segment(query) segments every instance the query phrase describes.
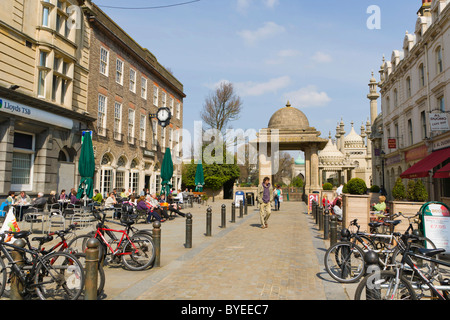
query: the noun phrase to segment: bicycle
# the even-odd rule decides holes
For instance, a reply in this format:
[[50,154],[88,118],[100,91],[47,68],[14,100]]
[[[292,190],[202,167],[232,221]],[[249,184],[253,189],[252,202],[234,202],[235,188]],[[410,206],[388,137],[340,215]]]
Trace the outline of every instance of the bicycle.
[[[55,231],[48,234],[44,236],[38,237],[34,237],[31,241],[38,241],[38,247],[34,248],[31,244],[28,237],[23,238],[26,242],[27,247],[31,250],[36,250],[40,252],[44,255],[48,254],[57,250],[60,252],[63,251],[67,251],[69,247],[67,241],[67,235],[76,235],[71,231],[77,229],[77,224],[73,224],[64,230]],[[98,287],[97,294],[100,295],[104,289],[105,281],[105,273],[103,267],[99,262],[98,267]],[[72,251],[68,252],[72,254],[82,263],[84,269],[86,256],[84,253]],[[59,236],[57,237],[61,239],[49,249],[45,250],[42,246],[46,243],[53,241],[53,235]],[[8,286],[10,283],[10,279],[8,279],[3,295],[6,297],[9,297],[9,290]]]
[[[346,283],[357,282],[365,275],[366,265],[364,259],[364,253],[370,251],[378,252],[379,260],[379,264],[383,270],[389,269],[395,262],[395,258],[400,250],[406,246],[401,238],[401,234],[397,232],[393,232],[390,234],[384,234],[360,232],[360,227],[357,222],[357,218],[350,222],[349,228],[353,227],[357,228],[355,232],[350,232],[350,230],[345,228],[341,230],[341,235],[344,240],[333,245],[326,251],[324,258],[324,263],[326,270],[330,276],[338,282]],[[378,227],[382,224],[389,226],[392,231],[401,221],[399,220],[386,220],[383,222],[375,222],[369,223],[369,227],[373,229]],[[409,219],[409,226],[405,233],[415,232],[412,223]],[[421,241],[428,241],[433,247],[434,245],[431,240],[425,237],[420,237]],[[415,244],[414,248],[421,247],[421,244]],[[394,216],[404,216],[400,213]]]
[[[420,241],[420,237],[413,234],[406,234],[403,241],[407,244],[406,248],[402,250],[402,258],[401,262],[397,262],[394,270],[390,271],[386,271],[376,272],[365,277],[359,284],[355,292],[355,300],[371,299],[384,300],[389,300],[408,299],[412,300],[421,299],[425,296],[424,291],[430,291],[429,297],[440,300],[450,300],[450,279],[444,278],[442,274],[437,268],[428,272],[424,272],[415,264],[414,259],[418,259],[430,262],[436,265],[450,267],[450,263],[434,258],[438,254],[445,252],[445,249],[431,249],[421,248],[416,252],[410,251],[413,241]],[[415,277],[408,279],[404,274],[406,265],[415,273]],[[416,294],[416,290],[420,290],[420,294]],[[440,284],[433,284],[437,280]]]
[[[99,261],[104,263],[108,254],[111,254],[111,261],[115,261],[120,259],[123,265],[130,270],[137,271],[147,269],[155,261],[155,249],[150,231],[144,230],[138,230],[132,227],[133,221],[129,221],[125,223],[120,223],[106,219],[106,210],[97,209],[93,211],[94,217],[100,221],[97,225],[95,231],[85,235],[78,236],[71,240],[68,245],[71,250],[80,250],[84,253],[87,248],[87,241],[92,238],[96,238],[100,241],[99,252]],[[127,227],[124,230],[112,229],[105,225],[105,221]],[[99,212],[103,212],[103,217],[99,217]],[[121,234],[120,239],[116,235],[116,233]],[[106,236],[110,237],[107,240]],[[112,246],[115,244],[115,248]]]
[[[29,236],[32,232],[28,231],[10,232],[8,231],[0,235],[0,250],[10,266],[10,272],[17,278],[20,283],[20,293],[24,298],[31,299],[36,294],[40,300],[52,299],[63,300],[74,300],[78,299],[84,288],[85,275],[83,267],[79,260],[72,254],[63,251],[53,252],[44,255],[38,250],[18,246],[4,241],[6,233],[17,239],[23,239]],[[7,279],[7,269],[3,259],[0,259],[0,279],[2,279],[0,286],[0,294],[4,293]],[[24,261],[23,265],[18,265],[7,248],[19,251]]]

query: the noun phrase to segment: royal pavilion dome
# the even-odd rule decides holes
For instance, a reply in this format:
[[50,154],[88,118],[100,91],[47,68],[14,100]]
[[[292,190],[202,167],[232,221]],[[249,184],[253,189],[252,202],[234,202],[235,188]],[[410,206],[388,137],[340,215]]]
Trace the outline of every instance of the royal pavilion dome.
[[327,144],[324,149],[320,152],[318,156],[319,158],[319,163],[325,165],[338,165],[342,163],[344,161],[345,157],[343,153],[337,149],[336,145],[333,142],[330,134],[329,140]]
[[365,143],[363,138],[358,134],[356,132],[354,129],[353,123],[352,122],[352,127],[350,132],[344,139],[344,148],[363,148],[365,147]]

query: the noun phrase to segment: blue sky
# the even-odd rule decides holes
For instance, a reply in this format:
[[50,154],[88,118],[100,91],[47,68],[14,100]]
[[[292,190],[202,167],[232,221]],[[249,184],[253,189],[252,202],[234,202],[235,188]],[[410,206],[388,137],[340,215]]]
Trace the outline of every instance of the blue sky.
[[[369,116],[368,84],[373,70],[377,79],[383,54],[389,61],[393,50],[402,48],[405,31],[414,32],[417,12],[422,2],[418,0],[314,0],[201,0],[195,3],[162,9],[140,10],[111,9],[101,6],[142,7],[169,5],[188,1],[184,0],[94,0],[94,2],[143,47],[148,48],[162,65],[172,70],[175,77],[182,82],[187,96],[184,102],[184,127],[193,133],[194,121],[199,120],[204,100],[218,82],[228,81],[233,83],[238,95],[243,99],[243,110],[240,119],[231,123],[233,128],[254,129],[266,128],[271,115],[290,101],[292,106],[302,110],[309,119],[310,125],[321,131],[323,138],[327,138],[330,130],[334,137],[336,124],[343,118],[348,134],[352,120],[358,133],[362,122],[366,122]],[[379,6],[381,14],[381,28],[372,30],[367,27],[367,21],[372,15],[367,10],[370,5]]]

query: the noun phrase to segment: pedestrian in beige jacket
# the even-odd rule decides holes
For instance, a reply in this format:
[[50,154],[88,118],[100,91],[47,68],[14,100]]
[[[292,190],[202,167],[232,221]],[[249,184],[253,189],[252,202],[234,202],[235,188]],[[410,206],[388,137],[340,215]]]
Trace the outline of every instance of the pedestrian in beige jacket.
[[269,177],[265,177],[262,183],[258,187],[258,201],[260,205],[261,228],[265,229],[269,226],[267,222],[270,216],[271,212],[271,205],[274,200],[274,198],[271,186]]

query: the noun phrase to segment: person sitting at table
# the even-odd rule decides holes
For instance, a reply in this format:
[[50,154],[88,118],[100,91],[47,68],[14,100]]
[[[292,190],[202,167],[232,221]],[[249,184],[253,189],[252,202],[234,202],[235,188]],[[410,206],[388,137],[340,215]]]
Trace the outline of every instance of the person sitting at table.
[[24,192],[26,191],[21,191],[19,196],[17,198],[15,204],[24,205],[30,205],[31,203],[31,198]]
[[175,198],[173,199],[179,200],[177,201],[181,204],[183,204],[183,194],[179,188],[177,191],[177,194]]
[[178,210],[177,205],[178,204],[174,203],[172,195],[170,194],[168,197],[168,204],[169,202],[168,210],[172,212],[174,212],[178,214],[183,217],[187,216],[186,215],[186,214]]
[[376,211],[385,211],[386,209],[386,205],[385,200],[386,202],[386,197],[382,195],[380,196],[379,197],[379,203],[377,204],[373,203],[373,209]]
[[68,200],[68,195],[66,193],[65,189],[62,189],[60,194],[58,198],[58,200]]
[[115,203],[116,205],[117,203],[115,196],[113,192],[109,193],[107,193],[107,199],[105,201],[105,207],[111,208],[109,207],[114,207]]
[[38,208],[44,208],[45,204],[47,203],[47,199],[45,198],[43,193],[41,192],[39,192],[37,196],[37,198],[33,198],[32,202],[31,203],[32,206]]
[[333,211],[336,216],[337,216],[338,220],[338,221],[342,221],[342,203],[341,199],[338,198],[336,201],[336,203],[333,208]]
[[103,197],[101,193],[100,193],[98,189],[95,189],[94,191],[94,195],[92,199],[94,202],[94,206],[98,206],[101,205],[102,201],[103,201]]
[[139,210],[147,212],[148,216],[147,217],[147,221],[145,222],[149,223],[151,222],[151,218],[154,217],[157,221],[164,222],[165,220],[160,213],[160,211],[155,208],[150,208],[148,205],[146,200],[144,196],[140,196],[137,201],[136,210]]
[[15,203],[16,202],[16,198],[15,193],[14,191],[9,191],[8,196],[6,200],[7,205],[11,205]]
[[50,194],[47,200],[47,204],[51,205],[52,204],[58,203],[58,201],[56,197],[56,191],[52,190],[50,193]]
[[79,203],[79,199],[77,197],[77,192],[75,188],[72,188],[70,193],[69,195],[70,203],[73,204],[77,204],[78,201]]
[[145,197],[147,206],[150,210],[156,211],[157,213],[158,214],[165,219],[169,219],[169,216],[166,211],[161,208],[161,204],[160,201],[159,203],[156,195],[155,193],[151,195],[148,195]]

